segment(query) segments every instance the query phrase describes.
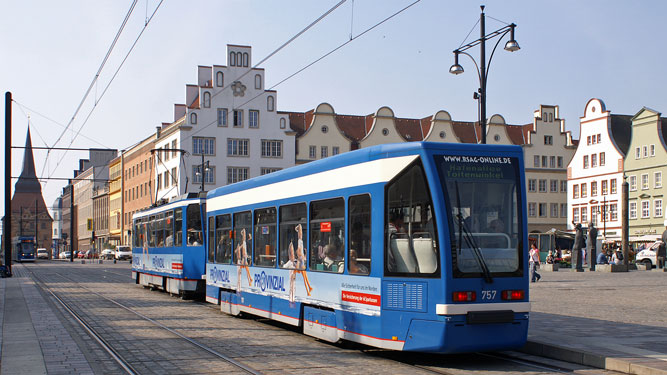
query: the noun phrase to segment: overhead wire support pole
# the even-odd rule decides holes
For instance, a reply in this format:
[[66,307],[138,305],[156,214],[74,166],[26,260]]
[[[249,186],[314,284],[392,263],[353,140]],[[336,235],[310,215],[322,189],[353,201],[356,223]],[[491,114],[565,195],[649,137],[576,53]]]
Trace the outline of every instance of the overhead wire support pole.
[[12,115],[11,110],[12,96],[11,92],[6,92],[5,99],[5,169],[5,210],[3,231],[5,256],[4,264],[6,268],[6,274],[11,276],[11,245],[12,241],[11,236],[12,231],[11,228],[12,224],[11,215],[11,160],[11,125]]

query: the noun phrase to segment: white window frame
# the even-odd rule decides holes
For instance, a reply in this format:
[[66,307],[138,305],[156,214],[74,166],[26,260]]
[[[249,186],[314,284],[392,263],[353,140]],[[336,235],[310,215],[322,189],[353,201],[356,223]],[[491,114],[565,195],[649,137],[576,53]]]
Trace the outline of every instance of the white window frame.
[[317,147],[314,145],[310,145],[309,148],[309,158],[312,159],[316,159],[316,155]]
[[227,157],[248,157],[250,152],[249,147],[249,139],[233,138],[227,138]]
[[271,140],[261,139],[261,158],[282,158],[283,142],[282,140]]
[[633,201],[629,202],[629,219],[637,219],[637,203],[636,201]]
[[610,204],[609,208],[610,216],[611,221],[617,221],[618,219],[618,215],[617,204],[613,203],[614,204]]
[[235,167],[229,166],[231,167],[227,167],[227,184],[229,184],[241,181],[247,180],[249,176],[249,167]]
[[629,176],[629,190],[632,191],[636,191],[637,189],[637,176],[635,175],[631,175],[633,176]]
[[598,191],[597,187],[598,187],[597,181],[591,181],[591,197],[597,196]]
[[662,171],[656,171],[658,172],[654,172],[654,188],[662,188]]
[[243,110],[241,109],[234,109],[233,112],[233,127],[243,127]]
[[605,166],[606,160],[605,161],[606,157],[605,152],[600,152],[599,157],[599,165],[601,166]]
[[654,217],[662,217],[663,215],[663,208],[662,204],[663,200],[661,199],[655,199],[654,202]]
[[550,192],[555,193],[559,192],[558,191],[558,180],[553,179],[551,180],[550,181]]
[[226,108],[218,108],[217,111],[217,126],[222,127],[227,127],[228,125],[228,109]]
[[248,111],[249,115],[248,118],[249,124],[249,128],[259,128],[260,122],[260,111],[258,110],[250,110]]
[[536,217],[536,203],[534,202],[529,202],[528,205],[528,216],[531,217]]
[[581,219],[580,217],[581,223],[587,223],[588,221],[588,212],[587,207],[581,207]]
[[650,202],[649,200],[642,200],[641,203],[641,210],[642,208],[641,214],[641,218],[650,218],[650,211],[651,207]]
[[531,192],[537,192],[537,180],[535,179],[529,179],[528,182],[528,191]]
[[541,193],[546,193],[547,191],[547,180],[545,179],[540,179],[538,182],[538,191]]
[[[205,170],[204,179],[205,177],[204,184],[215,184],[215,167],[209,164],[207,169]],[[193,184],[197,184],[201,185],[202,180],[201,179],[201,173],[199,173],[201,169],[201,165],[193,165]]]
[[215,144],[216,138],[212,137],[192,137],[192,145],[193,155],[201,155],[202,153],[205,155],[215,155]]
[[580,209],[577,207],[576,207],[572,209],[573,215],[573,219],[574,223],[579,223],[580,221]]
[[649,174],[647,173],[643,174],[641,174],[641,184],[642,190],[646,190],[649,189]]
[[655,155],[655,144],[651,144],[649,150],[650,148],[650,152],[649,153],[651,157],[654,157]]

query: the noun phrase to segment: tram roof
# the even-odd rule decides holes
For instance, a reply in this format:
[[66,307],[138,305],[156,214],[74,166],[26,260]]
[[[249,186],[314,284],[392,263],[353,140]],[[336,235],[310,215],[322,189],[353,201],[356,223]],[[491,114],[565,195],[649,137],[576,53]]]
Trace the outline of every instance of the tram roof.
[[424,150],[434,150],[458,152],[468,151],[475,154],[503,152],[509,154],[522,154],[521,146],[509,145],[487,145],[429,142],[409,142],[405,143],[384,144],[368,147],[317,160],[239,182],[215,188],[207,193],[208,199],[240,191],[306,176],[347,166],[375,160],[411,155],[418,155]]

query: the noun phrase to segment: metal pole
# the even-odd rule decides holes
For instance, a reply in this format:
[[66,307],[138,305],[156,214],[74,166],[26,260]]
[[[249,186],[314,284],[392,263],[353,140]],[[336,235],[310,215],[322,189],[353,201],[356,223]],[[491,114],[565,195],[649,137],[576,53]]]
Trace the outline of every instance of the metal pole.
[[603,197],[603,239],[606,240],[606,213],[607,209],[606,204],[606,197],[607,196]]
[[11,109],[12,97],[11,92],[6,92],[5,99],[5,169],[5,209],[3,233],[4,237],[5,263],[7,273],[11,275],[11,253],[12,233],[11,229],[12,223],[11,192],[11,122],[12,116]]
[[38,239],[38,222],[39,224],[38,215],[38,202],[39,201],[35,200],[35,242],[36,248],[39,248]]
[[70,236],[69,234],[70,240],[70,262],[73,262],[74,256],[74,243],[75,239],[74,234],[74,186],[70,182]]
[[622,185],[622,195],[621,199],[622,209],[622,224],[621,222],[622,230],[622,242],[623,260],[623,264],[627,266],[628,265],[629,249],[629,189],[629,185],[627,181],[627,177],[624,176],[624,181]]
[[202,148],[201,159],[202,160],[200,172],[201,174],[201,191],[203,191],[205,190],[204,179],[204,155],[203,150]]
[[484,5],[481,6],[480,27],[480,75],[481,90],[480,95],[480,104],[481,108],[480,125],[482,134],[481,143],[486,145],[486,83],[487,79],[486,74],[486,68],[485,45],[486,38],[485,33],[485,22]]

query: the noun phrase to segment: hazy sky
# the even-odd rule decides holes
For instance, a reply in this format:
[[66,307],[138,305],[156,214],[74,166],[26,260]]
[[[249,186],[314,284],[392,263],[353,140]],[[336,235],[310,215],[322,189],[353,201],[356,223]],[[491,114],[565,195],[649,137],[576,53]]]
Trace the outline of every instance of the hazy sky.
[[[579,119],[589,98],[601,98],[612,113],[635,115],[644,105],[659,111],[667,110],[665,68],[666,54],[665,1],[532,1],[486,0],[487,33],[514,22],[521,50],[513,53],[502,50],[505,40],[500,43],[489,71],[487,115],[499,113],[511,124],[529,124],[540,104],[558,105],[566,126],[578,138]],[[67,147],[98,100],[98,104],[72,147],[106,147],[123,149],[153,132],[160,123],[173,121],[173,104],[185,101],[185,84],[196,82],[197,65],[226,65],[226,44],[252,45],[254,65],[340,1],[165,0],[104,96],[99,97],[160,0],[139,0],[95,88],[58,146]],[[477,121],[477,105],[471,94],[479,85],[474,66],[465,56],[459,60],[467,72],[456,77],[447,72],[453,61],[453,52],[472,30],[468,41],[478,38],[479,3],[466,1],[423,0],[276,87],[278,111],[307,111],[326,101],[340,114],[367,115],[386,105],[393,109],[397,117],[422,118],[446,109],[457,121]],[[0,0],[0,88],[3,100],[0,112],[4,120],[4,93],[9,90],[20,105],[13,104],[13,145],[23,146],[29,115],[34,146],[52,146],[75,112],[133,1],[111,0],[16,1]],[[270,87],[412,2],[411,0],[350,0],[261,66],[266,69],[266,87]],[[79,158],[87,158],[87,153],[69,151],[56,169],[63,152],[52,152],[45,167],[46,152],[34,151],[39,176],[71,177]],[[47,207],[58,197],[65,182],[53,181],[42,184]],[[23,150],[13,150],[13,176],[20,175]],[[0,212],[4,212],[4,202],[0,201]]]

